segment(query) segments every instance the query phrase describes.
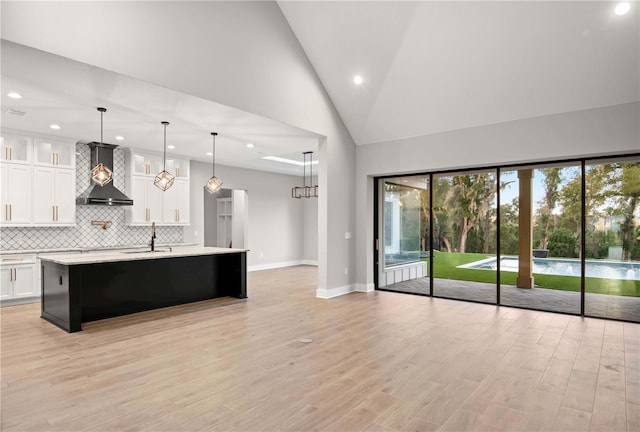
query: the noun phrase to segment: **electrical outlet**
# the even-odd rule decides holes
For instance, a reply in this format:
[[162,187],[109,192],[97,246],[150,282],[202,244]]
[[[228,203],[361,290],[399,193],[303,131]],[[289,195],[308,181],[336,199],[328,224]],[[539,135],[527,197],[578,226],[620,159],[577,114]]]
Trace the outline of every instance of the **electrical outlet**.
[[345,270],[345,275],[348,275],[348,267],[345,267],[344,272]]

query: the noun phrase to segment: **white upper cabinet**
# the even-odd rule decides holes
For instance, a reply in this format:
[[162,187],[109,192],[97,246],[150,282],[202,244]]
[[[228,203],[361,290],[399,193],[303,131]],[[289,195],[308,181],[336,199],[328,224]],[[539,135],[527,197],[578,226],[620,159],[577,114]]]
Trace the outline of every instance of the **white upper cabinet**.
[[190,221],[189,206],[190,206],[189,193],[189,182],[190,181],[178,178],[174,180],[173,186],[163,193],[163,224],[189,225]]
[[127,186],[126,193],[133,200],[134,204],[126,208],[126,222],[131,225],[148,225],[154,222],[161,225],[163,218],[163,192],[153,184],[153,179],[146,176],[131,176],[127,181]]
[[23,136],[11,133],[6,133],[3,131],[0,136],[0,160],[15,163],[25,163],[30,164],[33,144],[33,138],[28,136]]
[[34,165],[47,166],[53,166],[71,168],[75,167],[75,144],[72,142],[66,142],[58,140],[54,140],[39,138],[35,138],[34,143],[35,154]]
[[159,225],[186,225],[190,224],[189,160],[170,158],[166,159],[166,170],[176,177],[173,184],[167,191],[162,191],[154,185],[154,177],[163,170],[163,156],[132,149],[128,149],[126,155],[126,193],[134,202],[133,206],[127,208],[125,214],[125,222],[130,225],[149,225],[152,221]]
[[162,156],[134,151],[130,151],[128,154],[130,159],[129,163],[132,170],[131,174],[136,175],[143,175],[154,176],[162,171],[163,163]]
[[31,208],[32,196],[31,192],[32,172],[32,167],[28,165],[0,162],[0,201],[2,214],[0,220],[3,225],[31,225]]
[[171,158],[168,157],[166,163],[166,170],[177,178],[182,178],[189,179],[189,166],[190,160]]
[[39,225],[75,225],[75,171],[66,169],[57,169],[53,167],[34,167],[33,179],[34,179],[33,195],[34,199],[33,204],[33,223]]
[[0,220],[2,226],[54,226],[75,224],[75,144],[71,141],[58,138],[51,139],[44,135],[3,129],[0,133],[0,150],[1,192],[0,201],[2,214]]

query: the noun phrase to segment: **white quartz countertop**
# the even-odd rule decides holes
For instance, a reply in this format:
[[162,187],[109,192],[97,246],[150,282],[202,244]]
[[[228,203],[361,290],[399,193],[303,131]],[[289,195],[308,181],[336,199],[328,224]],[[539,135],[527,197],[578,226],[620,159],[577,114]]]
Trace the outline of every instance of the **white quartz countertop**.
[[157,247],[155,252],[145,251],[112,251],[101,253],[94,253],[85,255],[71,254],[61,254],[49,257],[41,257],[41,261],[46,261],[64,265],[75,265],[114,262],[156,259],[164,259],[182,257],[206,255],[227,254],[247,252],[246,249],[219,248],[217,247],[183,247],[171,250],[168,248]]

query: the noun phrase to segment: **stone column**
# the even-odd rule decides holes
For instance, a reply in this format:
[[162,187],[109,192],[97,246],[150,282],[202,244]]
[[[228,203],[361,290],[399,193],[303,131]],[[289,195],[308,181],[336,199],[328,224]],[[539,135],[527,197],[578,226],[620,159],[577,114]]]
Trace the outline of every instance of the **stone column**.
[[522,169],[518,170],[519,188],[519,238],[518,249],[519,259],[517,280],[516,284],[518,288],[533,288],[534,284],[532,269],[533,247],[532,249],[533,237],[532,208],[533,207],[532,194],[532,189],[533,169]]

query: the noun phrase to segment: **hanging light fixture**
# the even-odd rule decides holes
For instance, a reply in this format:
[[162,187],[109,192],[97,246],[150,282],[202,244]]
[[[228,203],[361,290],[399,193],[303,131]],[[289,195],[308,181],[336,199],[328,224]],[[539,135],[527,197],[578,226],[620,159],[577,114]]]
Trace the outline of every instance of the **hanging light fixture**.
[[206,188],[209,193],[215,193],[219,191],[222,185],[222,181],[215,177],[215,143],[217,132],[211,132],[213,139],[213,151],[212,153],[213,157],[213,161],[212,176],[206,184]]
[[166,148],[167,150],[166,141],[166,129],[169,122],[164,121],[160,123],[164,125],[164,144],[163,169],[160,173],[155,176],[154,185],[163,191],[165,191],[170,188],[173,184],[175,177],[166,171]]
[[[304,198],[318,197],[318,185],[312,185],[313,181],[313,151],[303,152],[303,187],[297,186],[292,188],[292,197],[297,199]],[[306,167],[308,164],[310,167],[309,181],[307,186],[307,182]],[[307,162],[307,155],[309,155],[309,162]]]
[[101,124],[101,133],[100,146],[96,146],[96,161],[97,165],[91,170],[91,177],[94,182],[101,186],[103,186],[108,183],[112,180],[112,171],[101,163],[99,161],[99,150],[103,143],[103,113],[106,112],[106,108],[99,107],[96,109],[100,112]]

